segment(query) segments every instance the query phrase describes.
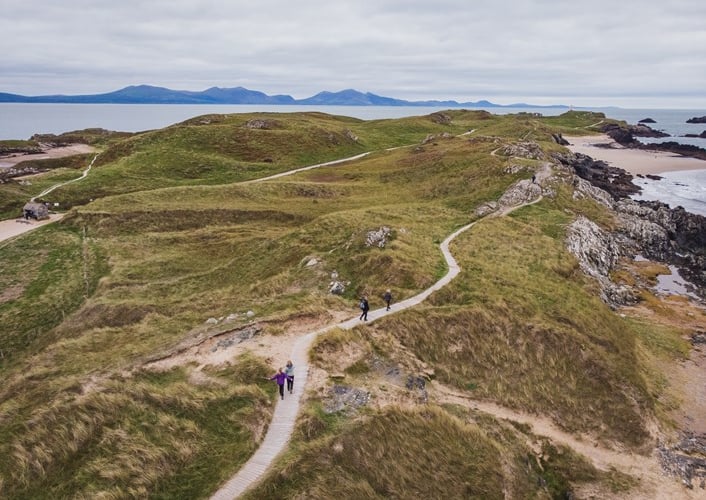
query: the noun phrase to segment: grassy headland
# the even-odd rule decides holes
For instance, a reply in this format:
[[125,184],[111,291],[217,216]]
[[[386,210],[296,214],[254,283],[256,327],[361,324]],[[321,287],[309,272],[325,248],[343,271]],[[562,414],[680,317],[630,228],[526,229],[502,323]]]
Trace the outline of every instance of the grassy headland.
[[[356,296],[369,292],[373,307],[381,306],[380,292],[393,287],[397,301],[420,292],[446,271],[437,243],[472,218],[477,206],[497,199],[510,185],[533,174],[559,146],[552,141],[550,132],[574,133],[603,119],[599,114],[571,113],[550,119],[528,115],[494,116],[484,112],[450,111],[442,114],[394,120],[365,121],[316,113],[288,114],[209,115],[107,144],[88,178],[52,192],[52,200],[72,209],[62,222],[0,245],[0,323],[2,327],[0,373],[0,495],[10,498],[105,497],[205,498],[254,452],[274,403],[267,361],[247,354],[215,366],[181,365],[157,374],[144,365],[190,339],[256,324],[264,335],[281,333],[285,325],[304,316],[324,322],[337,315],[352,315]],[[673,331],[655,324],[646,343],[644,328],[617,315],[597,299],[597,290],[563,246],[564,227],[579,213],[609,227],[613,217],[597,204],[572,198],[569,186],[557,185],[555,196],[506,217],[483,220],[452,246],[463,273],[420,307],[389,317],[360,332],[328,334],[312,353],[321,369],[348,373],[346,383],[365,387],[384,403],[377,366],[398,366],[403,373],[416,374],[423,365],[438,381],[473,398],[548,416],[565,429],[638,451],[649,445],[648,423],[657,413],[656,379],[642,351],[678,356]],[[548,444],[544,453],[533,452],[522,429],[448,405],[382,404],[351,414],[326,414],[312,397],[289,457],[254,496],[360,497],[449,496],[496,498],[505,492],[562,495],[578,481],[598,481],[618,489],[631,486],[630,480],[595,470],[581,459]],[[373,152],[362,159],[260,183],[238,184],[296,168],[364,153]],[[532,140],[542,149],[537,159],[503,156],[502,146]],[[386,247],[365,246],[366,233],[384,226],[391,229]],[[327,292],[333,270],[348,284],[342,297]],[[206,319],[237,315],[233,323],[207,326]]]

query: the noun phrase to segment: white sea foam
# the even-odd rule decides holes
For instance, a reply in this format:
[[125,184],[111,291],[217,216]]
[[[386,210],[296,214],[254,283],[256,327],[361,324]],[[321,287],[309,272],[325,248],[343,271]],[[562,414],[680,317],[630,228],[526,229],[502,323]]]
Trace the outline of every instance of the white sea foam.
[[637,177],[633,179],[634,183],[641,187],[643,193],[633,196],[633,199],[648,200],[658,200],[668,204],[672,208],[679,206],[692,213],[706,216],[706,170],[693,170],[689,171],[677,171],[660,174],[663,179],[657,180]]

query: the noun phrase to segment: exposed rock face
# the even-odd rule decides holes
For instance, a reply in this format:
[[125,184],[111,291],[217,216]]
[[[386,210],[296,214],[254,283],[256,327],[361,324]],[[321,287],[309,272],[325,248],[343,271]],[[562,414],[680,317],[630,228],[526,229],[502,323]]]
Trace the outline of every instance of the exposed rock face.
[[21,155],[30,154],[40,154],[45,151],[39,146],[30,146],[30,145],[19,147],[4,146],[0,145],[0,157],[7,156],[15,154],[23,154]]
[[587,155],[579,154],[555,155],[562,164],[571,167],[579,177],[585,179],[595,186],[607,192],[616,200],[627,197],[640,192],[640,188],[631,182],[633,177],[625,171],[619,168],[613,167],[602,161],[597,161]]
[[681,478],[682,482],[690,489],[697,487],[701,489],[706,489],[706,435],[696,435],[689,433],[682,436],[680,441],[675,446],[668,448],[663,445],[657,449],[659,460],[664,471]]
[[366,236],[366,240],[365,243],[367,247],[375,246],[380,248],[384,248],[391,234],[391,230],[388,226],[383,226],[376,230],[369,231]]
[[517,182],[507,190],[503,194],[500,198],[497,203],[501,207],[515,206],[532,201],[539,197],[542,193],[542,187],[538,184],[534,183],[530,180],[523,179]]
[[630,143],[635,141],[634,136],[641,137],[669,137],[669,134],[658,130],[653,129],[647,125],[642,124],[622,126],[615,124],[608,124],[603,127],[603,131],[619,143],[623,144],[622,141]]
[[429,117],[434,123],[446,125],[450,124],[452,120],[451,116],[445,113],[440,112],[437,112],[430,114]]
[[642,137],[666,137],[670,136],[659,131],[655,131],[644,125],[622,127],[615,124],[609,124],[602,128],[604,132],[608,135],[616,142],[626,147],[636,149],[644,149],[670,152],[684,156],[698,158],[706,160],[706,150],[696,146],[670,141],[659,143],[654,143],[644,144],[636,139],[635,136]]
[[699,134],[685,134],[684,137],[697,138],[706,138],[706,129]]
[[447,132],[442,132],[444,133],[436,134],[428,134],[422,142],[423,146],[425,144],[433,143],[438,140],[441,139],[450,139],[454,137],[453,135]]
[[564,139],[561,133],[555,133],[551,135],[554,141],[558,144],[566,146],[570,144],[566,139]]
[[352,131],[349,129],[347,129],[344,133],[345,137],[346,137],[350,140],[357,143],[359,141],[359,137]]
[[545,159],[545,155],[538,143],[525,141],[513,144],[507,144],[500,149],[500,153],[505,156],[532,159],[538,160]]
[[696,293],[702,297],[706,296],[706,217],[688,212],[681,207],[671,208],[660,202],[637,202],[630,200],[624,200],[617,204],[617,209],[625,231],[628,236],[640,242],[643,254],[647,257],[677,266],[684,277],[699,287]]
[[333,413],[342,412],[348,414],[355,414],[361,408],[367,405],[370,399],[370,393],[364,390],[342,385],[334,385],[329,391],[328,397],[323,401],[324,412],[329,414]]
[[257,129],[268,130],[276,127],[276,122],[270,120],[260,119],[253,119],[246,122],[245,127],[252,129]]
[[331,274],[331,281],[329,284],[329,293],[337,295],[342,295],[345,293],[347,285],[351,282],[344,282],[339,279],[339,274],[334,270]]
[[683,144],[673,141],[669,141],[661,143],[640,144],[639,147],[643,149],[648,149],[674,153],[674,154],[706,160],[706,150],[697,146],[687,144]]
[[483,217],[487,215],[496,211],[498,207],[498,203],[494,202],[495,201],[491,201],[481,205],[475,209],[474,214],[475,217]]
[[633,303],[636,299],[629,288],[615,284],[608,277],[609,273],[623,255],[623,248],[616,238],[585,217],[581,216],[567,227],[567,236],[566,245],[570,252],[576,256],[583,271],[597,280],[601,287],[601,297],[603,301],[611,305]]
[[687,120],[686,119],[686,123],[706,123],[706,116],[701,116],[703,117],[693,117]]
[[344,283],[339,281],[334,281],[329,283],[329,293],[337,295],[342,295],[345,293],[346,287]]
[[[584,155],[568,155],[556,156],[563,164],[573,169],[578,177],[574,179],[575,196],[587,196],[614,210],[620,223],[619,228],[609,237],[579,219],[570,228],[568,246],[581,263],[586,273],[597,278],[604,287],[604,300],[612,305],[620,305],[624,299],[631,300],[621,292],[613,290],[598,276],[606,277],[618,254],[615,247],[619,247],[625,255],[641,254],[651,259],[677,266],[684,277],[698,287],[693,293],[706,298],[706,217],[690,213],[679,207],[671,209],[664,203],[632,200],[627,197],[633,191],[628,187],[632,178],[626,174],[606,175],[599,173],[603,167]],[[612,170],[622,170],[608,167]]]

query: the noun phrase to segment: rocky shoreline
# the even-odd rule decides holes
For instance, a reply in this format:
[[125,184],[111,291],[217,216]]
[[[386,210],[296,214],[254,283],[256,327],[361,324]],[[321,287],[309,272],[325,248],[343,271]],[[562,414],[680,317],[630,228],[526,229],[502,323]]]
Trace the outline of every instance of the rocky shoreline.
[[638,255],[677,267],[682,275],[693,285],[691,292],[706,300],[706,217],[688,212],[681,207],[671,208],[662,202],[633,200],[629,196],[641,191],[632,181],[633,177],[628,172],[578,153],[555,154],[555,160],[575,173],[579,180],[575,181],[575,187],[582,195],[591,197],[615,211],[620,222],[619,228],[612,233],[607,233],[588,220],[578,221],[574,227],[575,235],[580,241],[576,244],[594,272],[588,273],[603,278],[604,300],[615,307],[632,303],[636,300],[629,291],[609,282],[607,274],[619,258]]
[[602,131],[617,143],[627,148],[666,152],[703,160],[706,160],[706,150],[697,146],[686,144],[682,144],[675,141],[669,141],[658,143],[650,143],[646,144],[636,139],[636,137],[659,138],[670,137],[670,135],[660,131],[655,130],[648,126],[643,124],[622,126],[617,124],[608,124],[602,127]]
[[[673,209],[661,202],[631,200],[630,196],[638,188],[632,182],[632,176],[627,172],[579,153],[555,154],[553,158],[573,175],[575,197],[589,197],[613,210],[618,219],[618,227],[611,231],[603,229],[585,217],[578,217],[567,229],[567,247],[576,256],[583,271],[597,280],[601,288],[601,298],[614,309],[637,303],[639,299],[632,288],[615,283],[609,276],[621,259],[641,255],[651,260],[676,266],[682,275],[692,283],[688,290],[702,299],[706,299],[706,217],[690,213],[679,207]],[[664,473],[677,478],[689,490],[706,489],[706,434],[691,431],[688,425],[680,430],[676,442],[658,442],[655,454]],[[695,331],[690,340],[698,352],[706,342],[706,331]]]

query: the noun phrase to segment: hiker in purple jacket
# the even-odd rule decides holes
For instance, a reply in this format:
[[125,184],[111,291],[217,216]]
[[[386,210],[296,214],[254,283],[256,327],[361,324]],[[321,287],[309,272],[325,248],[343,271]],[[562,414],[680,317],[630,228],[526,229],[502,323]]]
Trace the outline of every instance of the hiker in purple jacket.
[[276,380],[279,388],[279,393],[283,401],[284,398],[284,386],[288,376],[284,373],[283,368],[279,368],[278,372],[272,377],[268,380]]

